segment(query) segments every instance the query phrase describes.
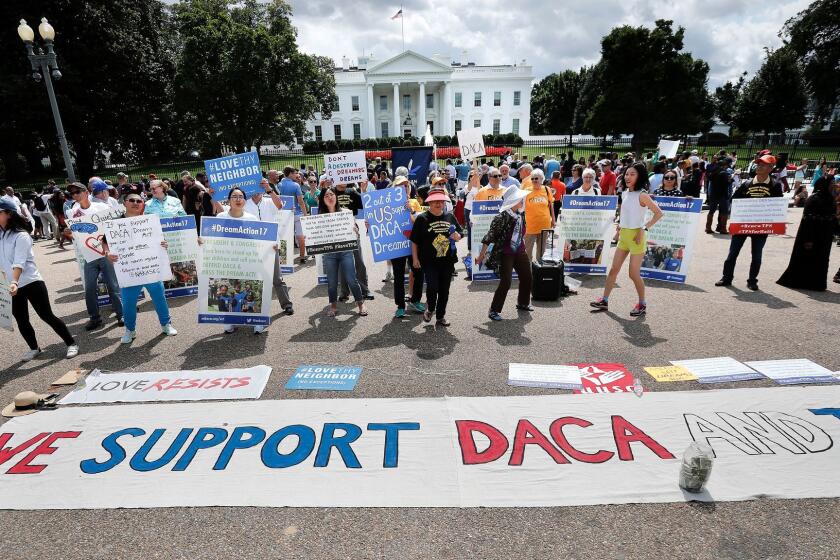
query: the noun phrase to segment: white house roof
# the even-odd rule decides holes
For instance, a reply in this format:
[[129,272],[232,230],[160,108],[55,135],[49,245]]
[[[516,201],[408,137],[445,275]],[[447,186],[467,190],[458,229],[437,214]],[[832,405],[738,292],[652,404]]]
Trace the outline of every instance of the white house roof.
[[377,76],[397,74],[430,73],[451,73],[453,69],[451,66],[439,62],[410,50],[408,50],[382,62],[377,63],[367,69],[367,76]]

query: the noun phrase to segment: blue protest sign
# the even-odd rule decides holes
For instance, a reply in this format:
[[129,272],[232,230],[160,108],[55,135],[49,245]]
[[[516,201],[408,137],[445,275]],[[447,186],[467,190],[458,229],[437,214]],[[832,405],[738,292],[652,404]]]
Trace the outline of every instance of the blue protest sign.
[[205,161],[204,163],[210,186],[213,190],[213,200],[226,200],[230,191],[234,188],[240,188],[245,192],[246,198],[256,193],[263,192],[259,185],[262,178],[259,162],[259,157],[256,151],[232,155]]
[[409,173],[408,176],[410,180],[415,181],[419,185],[427,184],[430,164],[433,158],[433,146],[418,146],[416,147],[395,147],[391,149],[392,155],[392,166],[395,170],[398,167],[403,166],[407,168]]
[[401,186],[362,193],[365,218],[368,222],[369,228],[368,234],[371,244],[374,262],[379,262],[411,255],[411,244],[408,238],[412,228],[412,224],[409,210],[405,208],[406,200],[405,189]]
[[327,390],[350,391],[354,389],[362,372],[362,368],[336,365],[300,365],[284,387],[289,390]]

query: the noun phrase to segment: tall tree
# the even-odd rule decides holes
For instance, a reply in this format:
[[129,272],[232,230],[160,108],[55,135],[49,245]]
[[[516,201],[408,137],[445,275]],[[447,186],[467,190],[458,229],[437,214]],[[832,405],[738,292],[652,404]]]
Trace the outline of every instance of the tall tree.
[[739,99],[741,90],[745,81],[746,72],[744,72],[736,82],[728,81],[723,85],[715,88],[714,99],[715,116],[722,122],[730,127],[734,126],[734,116]]
[[597,135],[628,133],[634,135],[634,144],[655,140],[661,134],[686,134],[706,131],[711,127],[714,108],[707,86],[709,68],[706,62],[682,51],[684,30],[681,26],[674,32],[671,20],[657,20],[653,29],[625,26],[615,28],[601,40],[601,59],[593,70],[596,79],[591,80],[581,95],[582,99],[593,99],[592,105],[586,111],[585,126]]
[[805,122],[808,99],[803,87],[803,78],[802,71],[795,53],[789,47],[783,47],[773,51],[767,51],[766,58],[758,72],[744,87],[734,114],[734,124],[739,130],[761,132],[782,132],[786,129],[801,127]]
[[336,92],[331,60],[299,53],[296,41],[296,32],[290,21],[291,9],[284,0],[273,0],[267,4],[253,0],[183,0],[173,7],[182,44],[177,54],[176,101],[180,117],[189,133],[185,140],[216,154],[225,146],[242,151],[270,140],[289,143],[295,135],[303,136],[305,120],[320,110],[327,119]]
[[574,118],[580,92],[589,72],[588,68],[582,68],[578,71],[568,70],[561,73],[554,73],[547,76],[533,87],[531,98],[531,128],[535,134],[572,134],[577,132]]
[[814,102],[815,113],[814,118],[815,123],[824,123],[831,114],[840,97],[840,0],[818,0],[786,22],[779,35],[788,42],[790,49],[794,52],[803,68],[804,78]]

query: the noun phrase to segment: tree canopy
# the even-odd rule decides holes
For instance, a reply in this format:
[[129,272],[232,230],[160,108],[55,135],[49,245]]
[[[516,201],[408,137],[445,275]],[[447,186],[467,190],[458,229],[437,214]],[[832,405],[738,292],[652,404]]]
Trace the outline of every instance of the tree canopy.
[[745,81],[746,72],[735,82],[729,81],[715,89],[714,100],[715,116],[723,123],[730,127],[734,126],[734,118],[742,87]]
[[530,129],[533,134],[574,134],[581,124],[575,121],[575,114],[581,90],[590,70],[586,68],[582,68],[578,71],[567,70],[561,73],[554,73],[547,76],[533,87],[531,98],[531,120]]

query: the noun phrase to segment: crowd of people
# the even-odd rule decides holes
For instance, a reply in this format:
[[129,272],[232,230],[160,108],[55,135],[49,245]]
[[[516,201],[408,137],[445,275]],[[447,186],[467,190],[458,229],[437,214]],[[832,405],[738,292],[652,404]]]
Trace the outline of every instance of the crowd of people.
[[[531,262],[542,257],[539,247],[544,231],[554,229],[561,217],[564,196],[619,196],[613,259],[601,297],[589,304],[596,310],[608,310],[610,296],[623,263],[629,257],[629,274],[639,298],[629,314],[634,317],[646,314],[645,287],[640,272],[647,246],[647,233],[663,215],[656,202],[659,197],[705,198],[708,210],[705,226],[706,234],[729,235],[727,225],[732,198],[780,197],[792,190],[791,204],[805,207],[789,267],[778,283],[793,288],[825,290],[829,259],[840,216],[840,176],[823,161],[818,162],[811,178],[811,195],[805,181],[809,163],[788,164],[786,156],[761,151],[739,166],[738,154],[724,151],[708,156],[695,150],[667,156],[607,153],[576,158],[573,151],[553,156],[540,155],[528,160],[513,152],[496,160],[431,162],[428,177],[410,177],[407,167],[392,168],[379,157],[369,163],[368,181],[357,184],[336,184],[309,165],[266,171],[258,192],[249,196],[239,188],[229,191],[226,202],[215,200],[207,174],[182,172],[177,180],[150,175],[132,183],[124,173],[117,174],[117,184],[92,176],[86,184],[71,182],[60,189],[51,180],[42,191],[22,200],[10,185],[0,199],[0,263],[13,297],[13,315],[30,350],[23,358],[29,361],[41,351],[29,320],[29,304],[66,344],[69,358],[80,350],[64,323],[52,313],[47,289],[35,263],[32,241],[52,238],[62,249],[74,236],[66,221],[112,209],[116,218],[153,213],[163,217],[194,215],[200,232],[201,217],[214,216],[246,220],[276,221],[285,196],[294,200],[294,235],[301,265],[309,261],[300,218],[316,212],[363,212],[362,195],[367,189],[404,188],[412,223],[410,256],[389,260],[384,281],[394,282],[395,317],[405,317],[407,309],[444,328],[451,325],[446,316],[450,287],[458,257],[456,244],[464,235],[472,245],[471,213],[476,202],[501,200],[501,209],[483,238],[475,264],[496,271],[500,280],[487,312],[491,321],[503,320],[502,312],[515,270],[519,280],[516,311],[531,312]],[[175,336],[161,282],[133,288],[119,287],[113,265],[117,260],[103,239],[104,258],[85,263],[83,273],[89,332],[103,325],[97,295],[97,282],[104,283],[117,324],[126,328],[121,343],[130,344],[136,336],[136,300],[144,287],[152,299],[163,333]],[[338,305],[352,296],[360,316],[368,315],[365,302],[374,298],[360,248],[322,256],[328,287],[328,317],[338,314]],[[746,286],[756,291],[766,234],[732,235],[719,286],[732,285],[736,260],[747,238],[751,238],[752,260]],[[275,247],[273,289],[286,315],[295,313],[288,288],[280,271],[279,246]],[[231,285],[217,286],[216,306],[225,307]],[[244,296],[241,309],[256,304]],[[789,169],[794,171],[792,187],[786,179]],[[265,327],[255,326],[256,335],[265,331]],[[226,325],[225,333],[233,332],[234,325]],[[401,280],[408,274],[408,289]],[[840,283],[840,269],[833,280]]]

